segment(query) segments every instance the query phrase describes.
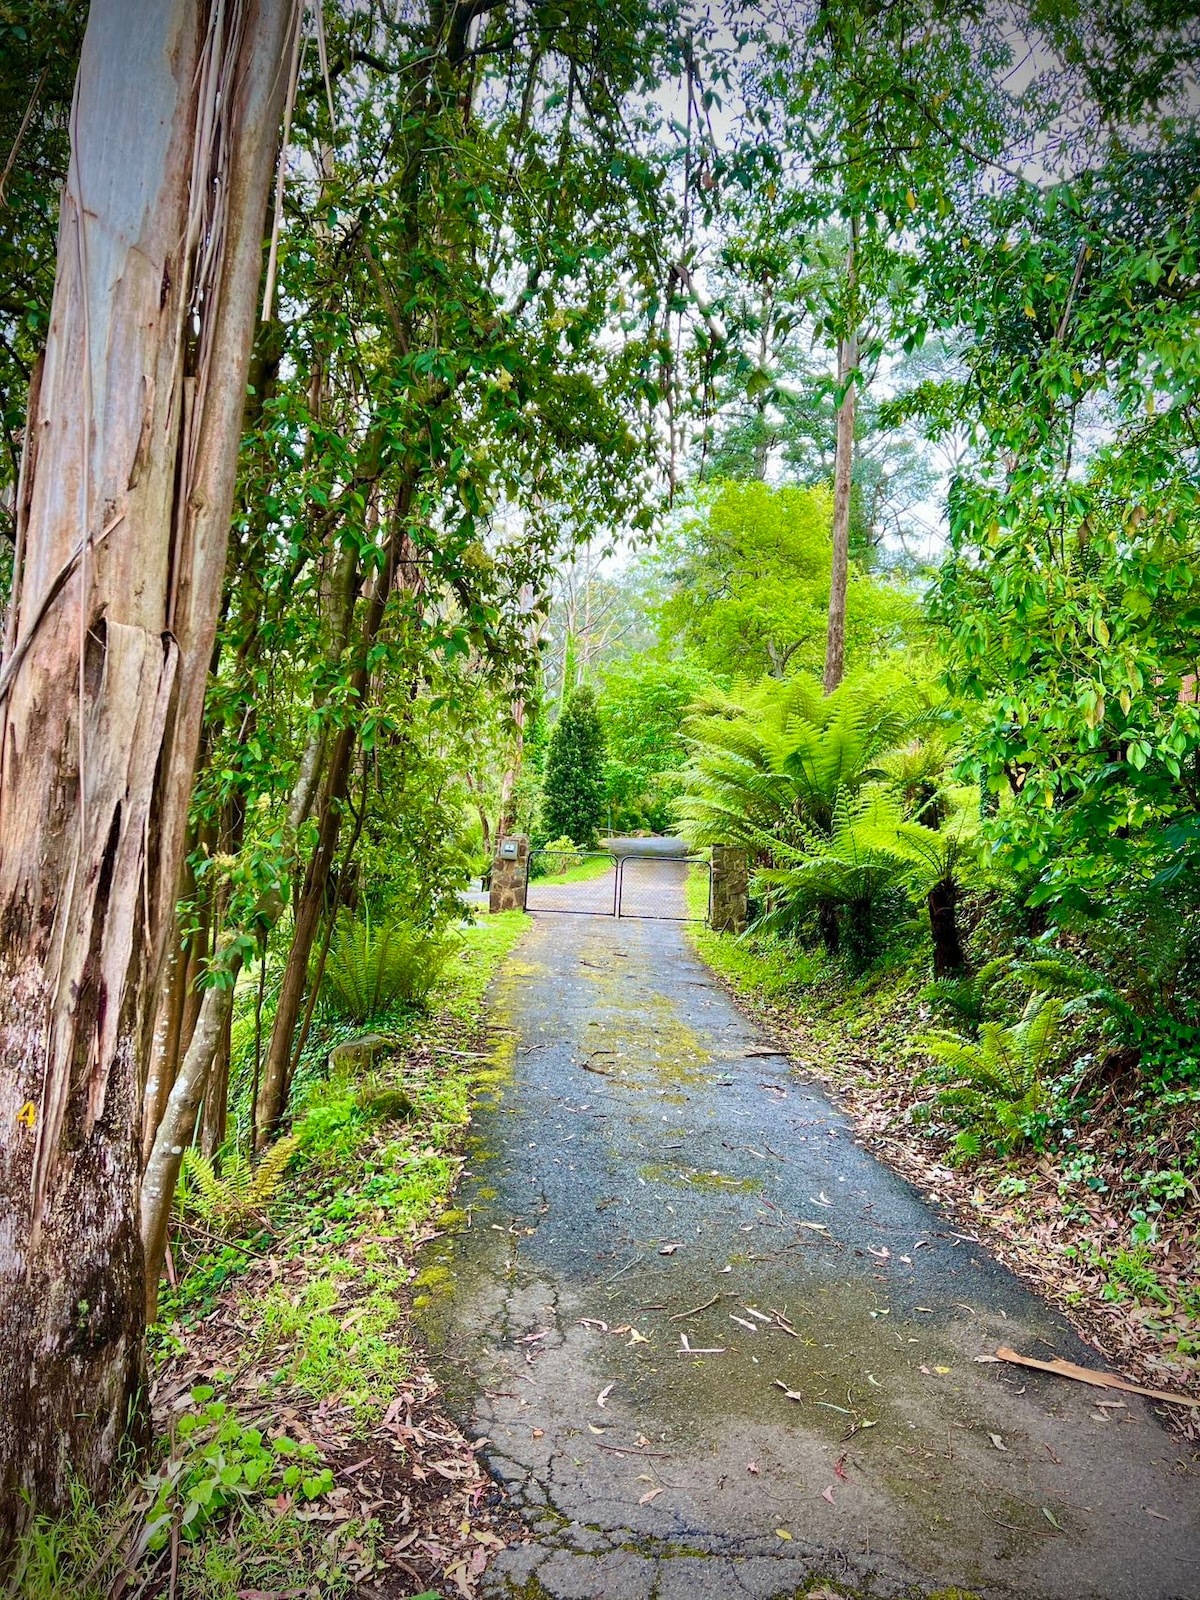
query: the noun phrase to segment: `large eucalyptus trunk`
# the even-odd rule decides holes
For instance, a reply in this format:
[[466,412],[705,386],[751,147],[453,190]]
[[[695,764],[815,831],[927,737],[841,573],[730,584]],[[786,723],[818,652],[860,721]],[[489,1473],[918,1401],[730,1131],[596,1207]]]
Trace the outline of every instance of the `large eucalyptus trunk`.
[[837,413],[831,579],[826,652],[823,683],[825,694],[831,694],[843,680],[845,667],[845,637],[849,558],[849,538],[854,450],[856,395],[854,382],[858,361],[858,339],[853,305],[857,270],[857,220],[853,218],[847,262],[847,290],[851,303],[851,324],[838,346],[838,382],[842,397]]
[[142,1369],[143,1258],[138,1228],[139,1114],[157,976],[177,882],[204,686],[217,615],[258,280],[266,199],[276,146],[292,0],[92,0],[77,84],[70,170],[62,199],[57,277],[44,363],[31,397],[21,482],[16,567],[0,690],[0,1391],[0,1546],[37,1510],[63,1506],[67,1471],[101,1494],[109,1485],[128,1418],[136,1413]]

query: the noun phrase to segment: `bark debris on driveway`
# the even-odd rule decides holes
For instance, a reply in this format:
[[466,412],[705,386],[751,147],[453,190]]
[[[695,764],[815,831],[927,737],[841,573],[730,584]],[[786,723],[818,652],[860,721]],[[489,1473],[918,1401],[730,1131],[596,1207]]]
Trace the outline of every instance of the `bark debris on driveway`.
[[470,1172],[459,1197],[470,1223],[430,1263],[449,1272],[425,1316],[447,1389],[527,1520],[531,1538],[496,1558],[486,1583],[489,1594],[615,1600],[790,1596],[816,1574],[843,1591],[897,1597],[959,1587],[988,1600],[1200,1600],[1200,1486],[1147,1402],[982,1359],[1003,1343],[1030,1355],[1101,1365],[1059,1317],[862,1147],[828,1097],[770,1050],[690,951],[679,925],[549,913],[537,920],[498,981],[493,1001],[507,1065],[490,1103],[477,1110]]

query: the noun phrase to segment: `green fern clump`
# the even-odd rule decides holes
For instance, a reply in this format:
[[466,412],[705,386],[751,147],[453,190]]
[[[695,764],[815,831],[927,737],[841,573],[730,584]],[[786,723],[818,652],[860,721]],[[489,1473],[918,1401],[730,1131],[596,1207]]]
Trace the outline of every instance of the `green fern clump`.
[[987,1020],[981,1023],[977,1040],[946,1030],[934,1030],[917,1037],[914,1042],[934,1057],[935,1065],[922,1074],[923,1079],[944,1085],[937,1094],[937,1103],[961,1128],[956,1148],[963,1158],[979,1154],[987,1147],[1007,1156],[1036,1134],[1049,1100],[1048,1078],[1059,1057],[1062,1045],[1063,1001],[1042,991],[1029,996],[1020,1020],[1008,1027]]
[[374,928],[368,920],[344,923],[331,942],[322,983],[333,1014],[364,1024],[387,1013],[399,1003],[422,1009],[440,980],[456,944],[444,934],[418,928],[402,920],[392,920]]
[[271,1201],[280,1187],[289,1161],[299,1146],[297,1138],[289,1136],[277,1140],[256,1164],[243,1160],[234,1161],[219,1175],[210,1160],[193,1147],[184,1153],[181,1172],[181,1211],[183,1215],[193,1214],[206,1224],[226,1234],[236,1235],[255,1219]]
[[996,1009],[995,991],[999,982],[1011,969],[1011,958],[1005,956],[988,961],[974,974],[938,980],[926,986],[919,997],[944,1015],[948,1015],[963,1028],[971,1038],[977,1038],[981,1026]]

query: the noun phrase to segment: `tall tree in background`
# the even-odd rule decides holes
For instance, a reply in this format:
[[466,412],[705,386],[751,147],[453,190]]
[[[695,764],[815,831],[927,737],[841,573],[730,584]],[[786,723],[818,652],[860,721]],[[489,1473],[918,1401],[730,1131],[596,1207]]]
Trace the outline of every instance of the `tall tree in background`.
[[93,0],[76,88],[70,170],[61,206],[57,276],[44,360],[34,375],[17,502],[15,572],[0,683],[0,1187],[6,1223],[0,1239],[0,1539],[37,1507],[63,1503],[67,1471],[98,1491],[109,1481],[142,1374],[143,1267],[137,1215],[139,1094],[156,976],[174,904],[204,690],[217,618],[260,268],[263,226],[285,86],[291,0],[246,0],[241,4]]
[[606,790],[604,770],[605,742],[593,689],[585,684],[572,692],[551,736],[545,771],[541,823],[548,838],[568,838],[581,847],[592,847],[604,817]]
[[838,335],[837,354],[838,403],[836,430],[830,595],[823,681],[824,693],[831,694],[841,682],[845,671],[846,608],[849,571],[850,522],[855,446],[856,385],[858,374],[859,335],[856,296],[858,265],[858,218],[853,214],[849,220],[850,239],[846,262],[844,323]]

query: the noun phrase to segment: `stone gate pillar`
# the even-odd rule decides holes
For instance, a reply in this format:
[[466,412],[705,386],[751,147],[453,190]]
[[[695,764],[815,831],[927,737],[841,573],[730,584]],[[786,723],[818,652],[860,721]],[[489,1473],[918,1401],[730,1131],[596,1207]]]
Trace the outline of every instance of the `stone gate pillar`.
[[494,913],[516,909],[525,910],[529,864],[529,838],[524,835],[507,835],[499,841],[493,862],[490,881],[489,913]]
[[745,931],[748,917],[748,886],[749,872],[747,851],[739,847],[718,844],[712,847],[711,926],[715,929],[739,934]]

